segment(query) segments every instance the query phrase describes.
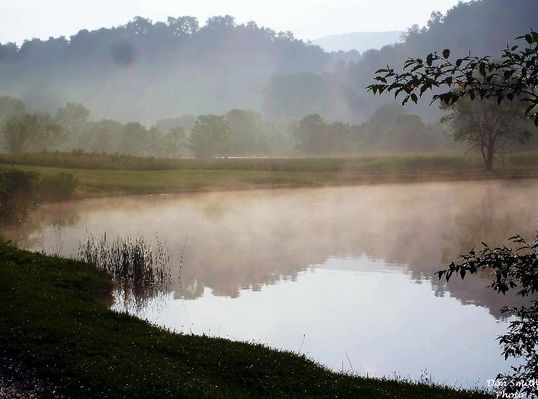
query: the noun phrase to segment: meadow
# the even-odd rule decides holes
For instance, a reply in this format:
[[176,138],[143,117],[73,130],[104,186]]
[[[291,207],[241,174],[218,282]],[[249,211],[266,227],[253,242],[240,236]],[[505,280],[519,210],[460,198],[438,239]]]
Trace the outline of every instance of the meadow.
[[398,155],[381,154],[350,157],[274,158],[225,158],[209,160],[141,158],[117,155],[73,153],[39,153],[15,155],[0,155],[0,169],[14,167],[28,171],[35,171],[47,175],[65,172],[74,175],[78,182],[77,197],[130,194],[151,194],[265,188],[312,187],[390,182],[432,181],[531,178],[538,177],[538,152],[525,152],[499,157],[495,169],[489,172],[484,169],[481,157],[473,154],[465,155],[452,153],[440,154],[420,154]]

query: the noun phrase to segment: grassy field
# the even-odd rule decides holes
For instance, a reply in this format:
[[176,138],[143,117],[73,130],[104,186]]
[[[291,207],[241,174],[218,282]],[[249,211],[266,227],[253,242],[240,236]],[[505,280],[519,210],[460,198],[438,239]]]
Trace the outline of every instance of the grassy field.
[[[330,372],[301,356],[269,349],[265,347],[200,336],[174,334],[127,315],[110,311],[106,304],[110,299],[111,283],[108,276],[82,263],[23,251],[0,243],[0,362],[13,361],[31,371],[34,377],[48,381],[56,386],[59,393],[69,398],[270,398],[403,398],[480,398],[488,396],[477,392],[457,391],[447,388],[385,380],[368,379]],[[25,375],[19,369],[14,379]]]
[[206,161],[191,159],[164,159],[140,158],[93,154],[42,153],[13,156],[0,155],[0,169],[13,166],[27,170],[35,170],[47,174],[65,172],[73,173],[79,181],[79,196],[131,194],[168,193],[195,191],[281,187],[309,187],[368,183],[488,179],[497,178],[529,178],[538,177],[538,153],[523,153],[502,157],[492,172],[485,171],[480,156],[455,154],[359,156],[351,158],[291,158],[221,159]]

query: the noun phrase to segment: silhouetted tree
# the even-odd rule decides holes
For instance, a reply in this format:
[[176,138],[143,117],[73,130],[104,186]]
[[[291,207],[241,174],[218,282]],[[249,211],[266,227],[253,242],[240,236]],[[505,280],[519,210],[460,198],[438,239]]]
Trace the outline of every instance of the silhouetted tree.
[[448,112],[441,120],[450,126],[454,140],[459,141],[464,141],[470,144],[472,148],[477,148],[482,156],[487,170],[492,170],[496,155],[515,143],[523,143],[532,135],[531,126],[524,116],[525,109],[520,103],[512,102],[498,104],[496,99],[482,100],[463,99],[449,106],[445,105],[440,108]]

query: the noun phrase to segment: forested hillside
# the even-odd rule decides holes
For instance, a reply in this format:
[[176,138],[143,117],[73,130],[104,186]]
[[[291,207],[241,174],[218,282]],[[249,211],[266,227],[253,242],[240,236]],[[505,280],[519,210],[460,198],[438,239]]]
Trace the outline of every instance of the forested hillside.
[[199,26],[198,21],[192,17],[169,18],[167,22],[153,22],[139,17],[122,26],[94,31],[82,30],[70,38],[52,38],[46,41],[36,40],[26,41],[20,48],[10,43],[0,46],[0,92],[20,99],[30,106],[50,111],[69,101],[83,102],[96,116],[153,122],[160,118],[191,113],[223,113],[233,107],[260,109],[261,105],[261,92],[272,74],[304,71],[319,73],[325,70],[330,57],[318,47],[305,44],[288,32],[275,32],[252,23],[237,25],[231,16],[218,16],[208,20],[205,26]]
[[[135,120],[150,124],[160,119],[189,114],[222,114],[233,108],[262,111],[268,119],[299,118],[316,112],[330,121],[358,122],[368,119],[387,98],[372,98],[365,89],[379,65],[399,65],[407,57],[449,47],[456,56],[472,51],[474,55],[494,54],[516,36],[538,26],[538,2],[534,0],[478,0],[458,4],[445,15],[434,13],[425,27],[411,26],[402,43],[363,53],[358,61],[344,54],[326,53],[319,47],[294,38],[292,33],[278,33],[270,29],[259,27],[253,22],[238,25],[230,15],[211,18],[202,27],[194,17],[169,18],[167,22],[154,22],[139,17],[122,26],[94,31],[82,30],[69,38],[52,38],[46,41],[30,40],[19,46],[7,42],[0,46],[0,94],[19,98],[32,109],[51,112],[67,102],[81,102],[88,107],[95,118],[112,118],[126,122]],[[410,111],[430,120],[434,119],[437,112],[424,105]]]

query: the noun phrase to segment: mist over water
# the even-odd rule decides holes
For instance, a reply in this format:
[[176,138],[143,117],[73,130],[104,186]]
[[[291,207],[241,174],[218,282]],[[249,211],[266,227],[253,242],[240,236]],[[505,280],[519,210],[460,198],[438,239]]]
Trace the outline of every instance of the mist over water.
[[[441,283],[432,274],[482,241],[495,245],[504,243],[515,233],[530,236],[536,229],[538,180],[373,185],[353,187],[208,193],[89,200],[43,206],[18,233],[19,245],[30,249],[73,256],[88,233],[158,239],[166,244],[172,259],[172,285],[170,291],[132,312],[157,324],[187,333],[205,334],[261,343],[302,353],[334,369],[381,376],[396,373],[403,377],[420,378],[425,369],[437,382],[468,386],[481,385],[507,367],[494,338],[504,332],[507,324],[500,316],[499,307],[510,301],[487,288],[488,279],[476,278]],[[113,308],[123,310],[119,300]],[[183,252],[183,262],[179,271],[180,257]]]

